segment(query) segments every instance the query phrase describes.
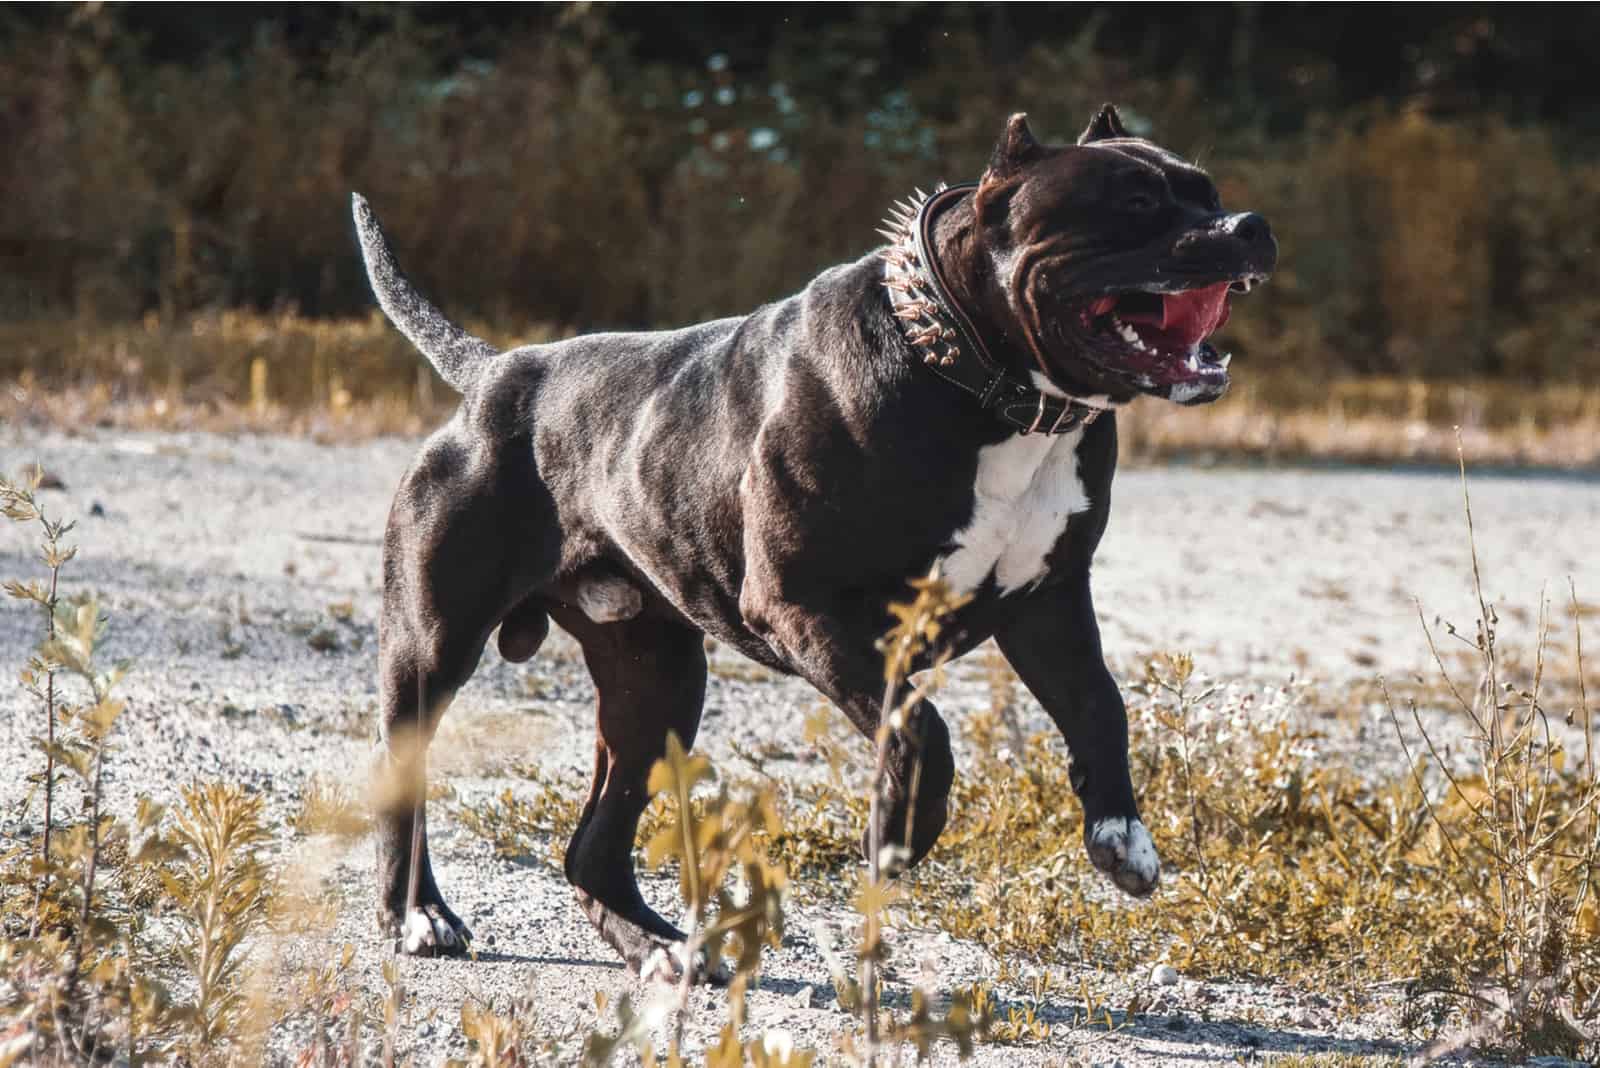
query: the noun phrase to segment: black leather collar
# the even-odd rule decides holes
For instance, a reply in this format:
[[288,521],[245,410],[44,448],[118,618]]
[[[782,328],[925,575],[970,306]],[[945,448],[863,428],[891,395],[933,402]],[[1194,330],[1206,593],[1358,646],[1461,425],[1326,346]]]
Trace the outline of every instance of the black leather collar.
[[977,189],[976,184],[940,186],[930,195],[918,190],[913,200],[898,202],[881,232],[890,243],[883,253],[886,286],[893,312],[912,348],[922,354],[924,364],[940,377],[975,397],[980,406],[1022,433],[1061,434],[1091,423],[1103,409],[1075,398],[1050,395],[1007,374],[991,357],[972,323],[952,297],[933,253],[933,221],[940,205]]

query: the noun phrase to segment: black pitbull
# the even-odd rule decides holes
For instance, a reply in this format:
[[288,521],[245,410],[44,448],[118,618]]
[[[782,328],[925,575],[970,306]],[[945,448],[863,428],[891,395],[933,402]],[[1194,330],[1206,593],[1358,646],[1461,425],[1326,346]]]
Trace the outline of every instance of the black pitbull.
[[[405,280],[370,209],[356,196],[354,212],[373,288],[386,314],[464,397],[456,416],[426,442],[405,475],[388,519],[383,558],[381,757],[411,783],[443,708],[471,673],[496,626],[500,654],[515,662],[533,656],[554,621],[579,641],[599,695],[593,783],[564,870],[597,930],[636,971],[677,970],[669,949],[684,936],[643,902],[631,859],[648,773],[670,730],[693,742],[706,688],[705,634],[775,670],[807,679],[870,736],[880,713],[885,606],[937,562],[950,585],[973,596],[953,627],[957,656],[991,637],[1065,736],[1093,863],[1135,896],[1155,888],[1160,865],[1130,783],[1124,703],[1103,661],[1089,583],[1091,559],[1107,522],[1117,447],[1114,409],[1144,393],[1192,405],[1217,399],[1228,387],[1227,359],[1205,341],[1226,319],[1229,292],[1246,291],[1274,268],[1277,245],[1262,217],[1225,212],[1206,173],[1147,140],[1130,136],[1108,105],[1072,147],[1041,146],[1020,114],[1010,119],[980,182],[903,202],[885,230],[890,244],[821,275],[797,295],[746,315],[667,332],[599,334],[501,352],[450,323]],[[380,919],[410,953],[461,953],[471,936],[443,899],[430,867],[420,799],[413,788],[390,796],[379,816]],[[901,841],[912,803],[910,864],[928,853],[943,828],[954,769],[946,725],[924,701],[895,740],[879,841]],[[911,767],[921,758],[920,786],[907,802]]]

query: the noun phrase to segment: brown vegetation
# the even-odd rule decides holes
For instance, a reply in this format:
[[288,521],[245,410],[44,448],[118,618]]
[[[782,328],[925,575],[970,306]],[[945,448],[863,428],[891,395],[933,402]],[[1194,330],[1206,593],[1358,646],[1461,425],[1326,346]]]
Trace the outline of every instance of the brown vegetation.
[[[726,1023],[705,1056],[707,1065],[807,1065],[824,1056],[864,1065],[926,1052],[936,1041],[1038,1043],[1056,1027],[1116,1028],[1142,1011],[1140,999],[1111,1006],[1087,978],[1093,967],[1129,970],[1167,959],[1194,977],[1272,980],[1319,993],[1346,1014],[1366,1012],[1381,989],[1404,989],[1411,1039],[1454,1049],[1593,1056],[1600,1005],[1600,788],[1579,628],[1587,609],[1572,595],[1572,649],[1553,649],[1541,623],[1528,658],[1506,654],[1496,610],[1478,592],[1478,618],[1463,646],[1474,683],[1440,650],[1436,683],[1413,685],[1389,703],[1400,741],[1386,757],[1358,768],[1340,757],[1303,706],[1340,710],[1371,695],[1299,688],[1259,693],[1203,681],[1188,656],[1157,657],[1129,697],[1133,762],[1169,871],[1164,892],[1140,908],[1136,925],[1077,855],[1082,823],[1058,739],[1022,731],[1016,680],[997,656],[986,662],[991,706],[965,719],[977,767],[958,784],[951,824],[929,861],[893,884],[868,869],[838,888],[860,910],[859,972],[835,959],[834,989],[859,1022],[832,1051],[794,1049],[745,1028],[742,993],[760,969],[760,947],[779,937],[789,895],[827,893],[818,874],[857,866],[855,838],[871,807],[872,781],[848,770],[839,717],[820,712],[807,737],[833,773],[819,783],[790,787],[767,775],[708,788],[709,765],[674,746],[650,781],[660,796],[640,829],[651,863],[675,865],[692,924],[691,945],[735,971]],[[95,603],[64,594],[54,580],[73,555],[26,483],[0,486],[6,515],[42,530],[45,580],[11,583],[8,592],[41,608],[43,640],[22,681],[38,705],[43,823],[0,851],[0,1064],[108,1056],[213,1063],[252,1058],[294,1021],[304,1063],[350,1063],[374,1036],[399,1060],[410,1015],[404,958],[385,964],[387,995],[353,987],[350,952],[295,966],[275,948],[295,934],[327,938],[334,916],[265,820],[260,797],[230,783],[191,784],[170,810],[141,798],[129,818],[111,817],[102,769],[116,758],[118,674],[94,659],[103,619]],[[640,1005],[601,1006],[617,1026],[584,1034],[535,1034],[516,1011],[464,1003],[460,1025],[480,1064],[596,1063],[631,1048],[649,1063],[691,1010],[681,994]],[[895,952],[894,927],[927,924],[982,945],[1001,963],[992,982],[880,1004],[873,972]],[[571,831],[580,793],[535,775],[531,785],[490,803],[457,807],[466,826],[507,853],[544,856]],[[368,824],[346,793],[313,780],[292,823],[298,834],[362,835]],[[887,652],[936,643],[949,599],[931,582],[902,607]],[[1007,1001],[996,990],[1032,973],[1031,995]],[[1063,996],[1079,1005],[1065,1016],[1046,1007]]]
[[[143,64],[109,11],[0,35],[0,77],[17,105],[4,118],[10,152],[0,166],[0,312],[17,330],[0,349],[0,379],[29,370],[52,388],[100,371],[83,350],[110,338],[101,326],[158,317],[144,332],[175,341],[218,322],[219,308],[293,309],[346,316],[370,305],[349,227],[348,192],[359,187],[380,209],[424,287],[454,309],[516,331],[539,322],[580,330],[679,324],[744,311],[798,288],[823,266],[862,255],[887,204],[913,187],[978,174],[1003,115],[1029,108],[1041,133],[1067,141],[1104,96],[1126,103],[1131,121],[1215,172],[1227,203],[1266,213],[1284,244],[1279,277],[1242,305],[1227,333],[1248,368],[1319,384],[1347,372],[1457,381],[1487,377],[1506,383],[1593,382],[1600,373],[1600,260],[1593,256],[1600,166],[1560,130],[1482,112],[1445,116],[1379,103],[1311,113],[1281,134],[1239,123],[1189,79],[1134,79],[1090,38],[1032,43],[995,79],[976,22],[951,14],[939,60],[882,97],[840,109],[812,82],[804,92],[782,67],[807,57],[772,55],[770,71],[621,60],[603,8],[573,8],[554,29],[501,40],[495,59],[440,69],[435,40],[407,21],[306,54],[267,27],[235,54],[202,62]],[[396,345],[376,337],[345,357],[344,386],[366,391],[362,362]],[[287,402],[327,382],[271,367],[277,397]],[[165,387],[168,361],[132,354]],[[198,387],[206,377],[187,367],[178,384]],[[863,15],[862,34],[889,33]]]

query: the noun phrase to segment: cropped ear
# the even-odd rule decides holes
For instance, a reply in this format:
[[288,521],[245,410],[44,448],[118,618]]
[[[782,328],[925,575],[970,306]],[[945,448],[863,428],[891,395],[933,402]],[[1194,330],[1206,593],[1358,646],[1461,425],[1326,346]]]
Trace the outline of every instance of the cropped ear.
[[1003,178],[1013,174],[1025,164],[1041,155],[1044,149],[1034,137],[1027,123],[1025,112],[1011,115],[992,153],[986,178]]
[[1124,126],[1114,105],[1106,103],[1093,118],[1078,139],[1077,144],[1082,145],[1105,139],[1125,138],[1131,136]]

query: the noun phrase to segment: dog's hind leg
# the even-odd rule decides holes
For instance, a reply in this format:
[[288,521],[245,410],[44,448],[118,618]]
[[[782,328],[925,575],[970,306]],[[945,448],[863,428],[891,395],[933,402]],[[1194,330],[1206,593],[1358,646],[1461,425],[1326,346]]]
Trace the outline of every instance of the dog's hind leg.
[[596,623],[574,606],[551,605],[555,621],[578,638],[597,690],[598,735],[594,779],[588,801],[565,856],[565,871],[584,910],[603,939],[617,951],[635,974],[673,979],[680,975],[683,933],[651,909],[642,898],[634,873],[633,850],[638,821],[648,802],[647,781],[651,765],[664,754],[668,731],[675,731],[686,748],[693,744],[701,714],[707,675],[703,633],[681,624],[644,615],[618,622]]
[[[559,533],[537,495],[537,481],[463,443],[451,427],[431,439],[406,474],[391,510],[384,546],[384,595],[380,626],[380,743],[376,761],[377,868],[379,924],[411,955],[463,954],[471,935],[445,902],[432,872],[426,832],[424,754],[447,704],[475,669],[490,632],[534,586],[550,580],[559,552]],[[539,621],[528,619],[517,633],[528,636]]]

